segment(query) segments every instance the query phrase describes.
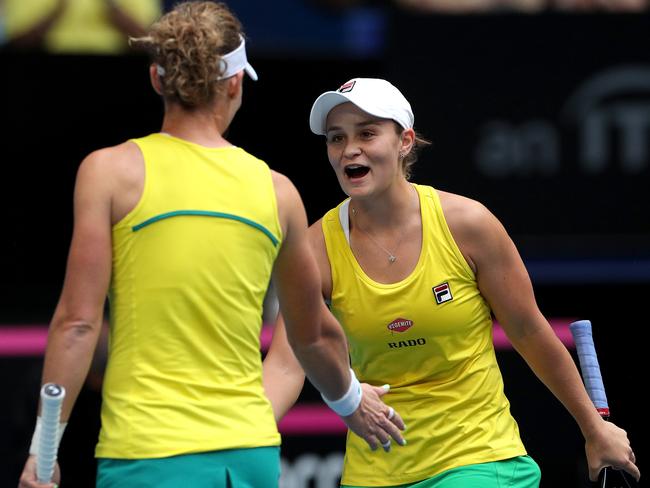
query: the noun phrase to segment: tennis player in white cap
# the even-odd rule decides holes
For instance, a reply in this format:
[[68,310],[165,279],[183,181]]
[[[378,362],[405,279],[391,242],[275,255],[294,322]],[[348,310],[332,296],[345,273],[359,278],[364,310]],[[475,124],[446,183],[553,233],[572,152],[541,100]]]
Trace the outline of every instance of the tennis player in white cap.
[[[384,79],[355,78],[317,98],[310,113],[310,130],[326,138],[328,160],[348,198],[310,227],[310,238],[320,269],[323,295],[347,334],[352,366],[360,381],[377,386],[388,382],[392,388],[383,398],[389,407],[384,414],[393,416],[392,407],[400,412],[407,427],[407,444],[400,448],[397,456],[366,449],[363,440],[353,433],[348,434],[342,484],[346,487],[369,487],[468,488],[532,488],[540,485],[540,468],[527,454],[506,396],[492,341],[492,312],[531,368],[574,417],[584,435],[591,479],[608,464],[640,477],[626,432],[600,417],[587,394],[573,360],[538,308],[526,269],[510,237],[495,216],[481,204],[471,199],[408,181],[417,150],[428,143],[414,132],[414,114],[408,101],[396,87]],[[266,385],[274,398],[284,394],[292,401],[301,387],[297,381]],[[268,362],[282,362],[272,349],[285,350],[281,344],[272,344]],[[392,441],[386,438],[385,450]]]

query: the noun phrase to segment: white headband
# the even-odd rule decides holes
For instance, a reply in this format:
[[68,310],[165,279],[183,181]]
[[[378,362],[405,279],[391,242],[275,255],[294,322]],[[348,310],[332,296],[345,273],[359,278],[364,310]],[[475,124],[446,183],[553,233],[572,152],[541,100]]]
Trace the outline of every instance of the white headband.
[[221,66],[223,70],[223,74],[219,78],[220,80],[228,78],[238,73],[243,69],[253,81],[257,81],[258,77],[256,72],[247,60],[244,38],[240,34],[241,43],[236,49],[222,56],[221,62]]
[[[222,80],[233,76],[242,70],[244,70],[252,80],[257,81],[258,79],[258,75],[246,58],[245,42],[244,38],[240,35],[241,43],[236,49],[222,56],[220,63],[223,73],[218,79]],[[156,69],[159,76],[165,76],[165,69],[161,66],[157,64]]]

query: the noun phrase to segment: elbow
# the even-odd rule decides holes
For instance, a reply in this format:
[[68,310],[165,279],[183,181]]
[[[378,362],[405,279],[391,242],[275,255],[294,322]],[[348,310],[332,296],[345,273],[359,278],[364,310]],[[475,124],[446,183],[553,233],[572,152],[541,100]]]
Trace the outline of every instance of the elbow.
[[61,339],[67,348],[73,347],[74,345],[88,341],[95,342],[99,335],[101,328],[101,320],[94,321],[77,318],[73,319],[68,319],[54,320],[50,326],[49,336]]
[[320,350],[324,348],[327,341],[326,335],[321,323],[318,321],[309,320],[304,322],[298,321],[291,327],[287,327],[287,335],[288,341],[297,359],[302,363],[310,358],[318,355]]
[[289,343],[297,358],[300,358],[310,354],[310,352],[318,349],[322,340],[320,334],[308,333],[301,333],[297,334],[293,334],[288,337]]
[[300,356],[301,352],[306,352],[315,348],[323,341],[323,330],[321,321],[318,318],[314,319],[313,315],[308,314],[296,315],[285,314],[284,316],[286,327],[287,339],[296,356]]

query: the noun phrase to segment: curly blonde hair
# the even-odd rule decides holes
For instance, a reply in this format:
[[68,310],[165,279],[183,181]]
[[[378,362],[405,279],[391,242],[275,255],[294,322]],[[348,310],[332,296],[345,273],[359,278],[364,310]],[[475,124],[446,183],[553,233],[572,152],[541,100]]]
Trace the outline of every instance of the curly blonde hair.
[[162,94],[166,100],[176,101],[186,108],[192,109],[208,105],[214,100],[221,86],[219,79],[224,70],[221,61],[222,55],[229,53],[239,46],[244,35],[240,22],[225,4],[211,1],[187,1],[177,5],[149,28],[146,36],[130,39],[131,46],[147,51],[153,63],[161,67],[164,74],[161,78]]

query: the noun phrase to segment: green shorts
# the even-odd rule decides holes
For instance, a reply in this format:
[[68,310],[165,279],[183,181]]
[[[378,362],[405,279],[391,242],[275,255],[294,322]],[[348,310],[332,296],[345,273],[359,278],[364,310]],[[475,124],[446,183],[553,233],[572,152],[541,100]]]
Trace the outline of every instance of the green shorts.
[[[385,488],[466,488],[470,487],[491,488],[538,488],[541,480],[541,472],[536,462],[530,456],[520,456],[506,460],[470,465],[450,469],[431,478],[413,483],[381,487]],[[364,488],[359,486],[342,485],[342,488]]]
[[215,451],[152,459],[114,459],[102,458],[98,459],[98,467],[96,488],[176,488],[180,487],[195,488],[269,488],[278,486],[280,474],[280,447],[274,446],[256,448]]

